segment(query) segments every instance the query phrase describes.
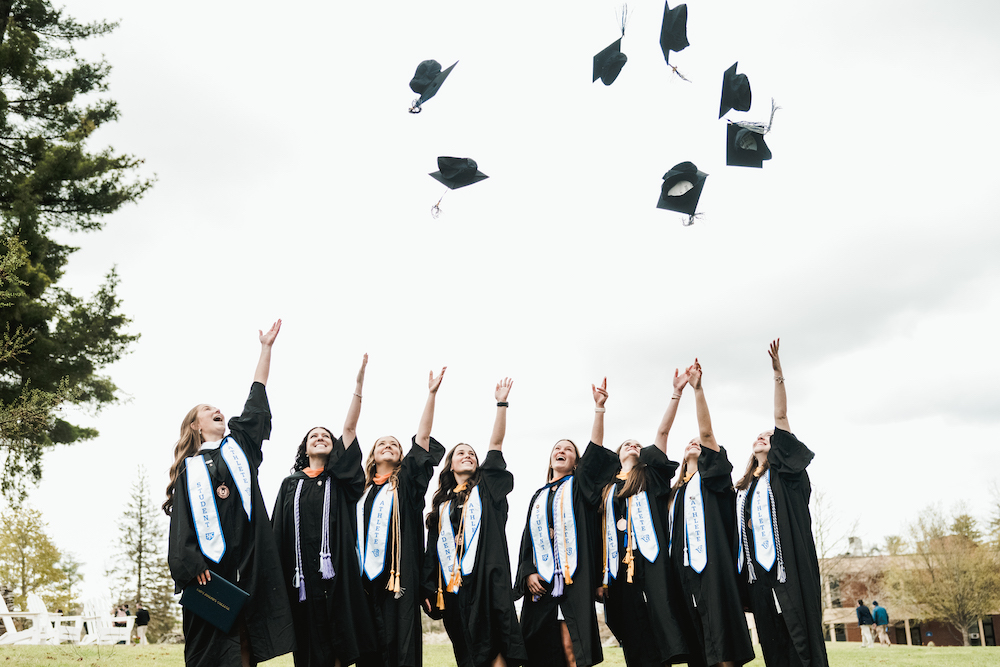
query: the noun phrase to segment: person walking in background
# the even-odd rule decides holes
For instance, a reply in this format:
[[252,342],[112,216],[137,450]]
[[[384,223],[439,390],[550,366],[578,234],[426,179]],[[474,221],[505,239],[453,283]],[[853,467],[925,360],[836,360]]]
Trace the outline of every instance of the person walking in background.
[[868,648],[874,645],[872,633],[872,627],[876,624],[870,611],[860,598],[856,610],[859,626],[861,630],[862,640],[862,648]]
[[873,615],[875,624],[877,627],[877,638],[880,644],[886,646],[891,646],[887,631],[887,628],[889,620],[887,610],[879,605],[877,601],[873,601]]
[[137,607],[135,624],[138,641],[140,645],[148,645],[149,643],[146,637],[147,627],[149,623],[150,619],[149,613],[141,603],[137,603]]

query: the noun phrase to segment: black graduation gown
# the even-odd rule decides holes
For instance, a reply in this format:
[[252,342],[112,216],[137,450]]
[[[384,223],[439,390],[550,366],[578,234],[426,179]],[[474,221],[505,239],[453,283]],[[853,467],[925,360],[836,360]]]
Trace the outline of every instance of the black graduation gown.
[[736,552],[735,495],[732,485],[732,467],[724,447],[718,452],[703,446],[698,463],[704,509],[703,519],[708,563],[700,574],[684,563],[685,534],[684,501],[690,482],[682,485],[677,491],[672,508],[673,520],[671,559],[683,591],[683,601],[691,636],[692,664],[712,665],[724,661],[732,661],[741,666],[755,658],[741,598],[734,556]]
[[[679,464],[672,461],[656,446],[647,446],[640,451],[640,462],[645,464],[645,490],[649,502],[654,530],[659,546],[659,552],[654,561],[650,563],[636,546],[633,551],[634,564],[633,583],[627,581],[627,565],[623,562],[627,552],[626,531],[616,530],[619,519],[626,519],[627,499],[617,497],[626,480],[616,480],[613,490],[615,532],[618,539],[618,568],[614,578],[610,578],[604,601],[606,623],[622,644],[626,664],[630,666],[659,667],[665,662],[683,662],[687,660],[688,647],[675,610],[682,594],[670,566],[666,512],[661,510],[669,502],[670,482]],[[603,554],[605,535],[601,533],[598,540],[600,547],[597,553]]]
[[600,551],[594,552],[601,543],[594,538],[601,508],[602,491],[614,478],[618,468],[618,461],[615,453],[591,442],[580,459],[574,476],[573,509],[576,517],[578,561],[572,584],[566,585],[562,597],[554,598],[548,593],[535,602],[527,587],[527,577],[537,572],[533,557],[533,548],[529,528],[530,510],[541,491],[554,485],[550,484],[535,492],[529,505],[529,512],[522,538],[515,584],[515,599],[524,597],[520,621],[530,667],[547,667],[564,664],[564,655],[557,617],[561,607],[572,642],[577,667],[588,667],[603,661],[594,597],[602,569]]
[[[356,504],[364,490],[365,478],[361,463],[361,452],[356,438],[346,450],[340,437],[334,443],[323,473],[312,479],[302,471],[285,478],[279,491],[272,516],[272,526],[281,556],[282,571],[295,625],[296,649],[293,655],[295,667],[332,667],[338,658],[344,666],[355,663],[361,655],[376,652],[375,633],[361,581],[356,546]],[[322,578],[320,568],[324,496],[326,487],[330,487],[329,544],[334,577],[328,580]],[[294,500],[299,480],[303,483],[299,503],[300,549],[307,600],[299,602],[299,589],[292,584],[296,565]]]
[[[391,568],[394,530],[390,522],[384,571],[372,582],[363,572],[361,578],[375,626],[381,655],[374,663],[363,657],[359,664],[374,665],[420,667],[422,663],[422,643],[420,607],[420,586],[424,548],[423,511],[427,489],[435,467],[444,455],[444,447],[431,437],[428,451],[417,445],[414,435],[410,451],[403,458],[398,475],[398,487],[400,530],[400,584],[402,592],[400,599],[386,589]],[[365,499],[364,520],[368,525],[374,500],[381,487],[374,484]]]
[[[791,433],[775,428],[768,457],[771,488],[775,505],[777,532],[786,573],[786,583],[779,583],[777,562],[769,572],[754,561],[756,580],[750,584],[750,597],[759,638],[767,667],[799,666],[806,667],[828,667],[822,620],[822,599],[818,561],[812,534],[809,506],[811,486],[806,468],[814,457],[813,453]],[[754,543],[749,528],[751,497],[761,478],[754,478],[749,488],[742,519],[747,527],[750,557],[753,558]],[[774,602],[775,595],[782,610],[778,615]],[[745,563],[742,576],[747,576]]]
[[[240,587],[249,594],[239,619],[227,635],[196,615],[184,609],[185,662],[186,666],[224,667],[241,665],[240,627],[245,624],[253,663],[268,660],[294,650],[294,633],[291,612],[281,577],[280,560],[259,486],[257,472],[262,461],[262,441],[270,436],[271,416],[264,385],[254,381],[242,414],[229,420],[229,434],[243,450],[251,466],[251,520],[247,519],[238,489],[219,448],[202,451],[216,495],[215,500],[227,549],[219,563],[210,562],[201,552],[193,523],[186,476],[184,471],[177,477],[169,533],[168,561],[176,592],[191,584],[200,573],[208,569]],[[218,492],[223,483],[228,491],[223,499]]]
[[[505,656],[507,665],[521,665],[528,659],[514,606],[509,555],[505,531],[508,514],[507,496],[513,489],[513,475],[508,471],[501,450],[490,450],[480,468],[479,489],[482,505],[479,542],[472,574],[463,576],[458,594],[445,593],[444,623],[452,642],[458,667],[479,667],[490,664],[498,654]],[[440,568],[437,547],[439,532],[437,525],[428,530],[423,578],[424,597],[436,604]]]

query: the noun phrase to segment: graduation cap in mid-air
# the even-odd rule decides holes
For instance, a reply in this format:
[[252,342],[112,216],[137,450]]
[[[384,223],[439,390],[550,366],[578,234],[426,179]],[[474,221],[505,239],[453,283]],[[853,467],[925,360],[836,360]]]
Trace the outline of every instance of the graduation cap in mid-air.
[[443,71],[440,64],[435,60],[424,60],[418,66],[414,76],[409,83],[411,90],[421,96],[413,102],[413,106],[408,110],[412,113],[420,113],[422,104],[433,97],[456,65],[458,61]]
[[592,81],[596,82],[599,78],[607,87],[615,81],[627,61],[627,56],[620,51],[621,37],[593,57],[593,77]]
[[663,177],[664,182],[662,186],[657,208],[679,212],[688,215],[688,220],[685,225],[693,224],[699,199],[708,175],[700,170],[691,162],[682,162],[671,168]]
[[745,74],[736,74],[738,62],[737,62],[724,72],[719,117],[723,117],[729,110],[748,111],[751,106],[751,90],[748,78]]
[[681,4],[671,9],[668,1],[665,5],[660,36],[660,43],[663,54],[669,66],[669,51],[678,52],[686,48],[689,44],[686,33],[687,15],[687,4]]
[[743,127],[730,122],[727,126],[727,149],[726,158],[728,166],[737,166],[761,168],[763,161],[771,159],[772,155],[764,140],[764,133]]
[[[485,180],[489,177],[479,170],[476,161],[471,158],[464,158],[441,156],[437,157],[438,171],[428,174],[452,190],[460,188]],[[436,219],[441,212],[440,205],[443,195],[432,208],[432,216]]]

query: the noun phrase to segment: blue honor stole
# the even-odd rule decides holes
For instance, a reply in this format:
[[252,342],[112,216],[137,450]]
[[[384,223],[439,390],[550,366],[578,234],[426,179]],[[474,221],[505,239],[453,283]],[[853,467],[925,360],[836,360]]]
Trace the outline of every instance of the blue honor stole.
[[[205,557],[216,563],[220,562],[226,550],[226,546],[214,490],[204,454],[188,457],[185,471],[192,517],[200,549]],[[248,521],[252,520],[251,505],[252,493],[251,489],[252,477],[251,468],[245,453],[232,437],[226,436],[220,447],[223,457],[238,490]]]
[[704,500],[702,494],[700,472],[696,472],[684,487],[684,528],[685,536],[684,555],[684,564],[700,574],[707,565],[707,550],[704,520]]
[[[437,549],[443,580],[447,582],[447,590],[452,593],[457,593],[461,585],[461,578],[454,575],[459,566],[463,577],[471,574],[475,565],[482,519],[482,504],[478,484],[468,496],[463,512],[461,533],[462,537],[461,557],[458,556],[458,546],[450,518],[451,499],[441,505],[439,516],[441,520],[437,544]],[[460,564],[455,561],[460,560]]]
[[568,476],[555,488],[552,524],[555,540],[555,551],[549,535],[547,503],[551,485],[546,486],[540,491],[532,505],[529,521],[529,530],[532,542],[534,561],[539,576],[548,583],[552,582],[557,564],[557,560],[567,584],[572,583],[572,577],[576,571],[578,558],[577,543],[577,534],[572,494],[573,476]]
[[367,526],[364,521],[364,510],[366,499],[374,486],[370,486],[356,505],[358,533],[357,551],[362,572],[372,582],[383,572],[385,563],[393,501],[391,483],[385,483],[375,497],[369,522]]

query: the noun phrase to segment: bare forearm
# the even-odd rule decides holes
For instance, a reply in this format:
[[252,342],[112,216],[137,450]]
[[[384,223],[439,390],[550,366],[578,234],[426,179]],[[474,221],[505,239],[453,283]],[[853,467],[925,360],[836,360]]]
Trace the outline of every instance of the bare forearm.
[[780,370],[774,371],[774,412],[775,426],[785,431],[789,430],[787,415],[787,399],[786,395],[785,382]]
[[490,439],[489,450],[500,450],[505,436],[507,407],[498,405],[492,434]]
[[596,408],[601,411],[595,411],[594,420],[592,429],[591,440],[595,445],[603,446],[604,428],[604,408]]
[[429,450],[430,435],[432,427],[435,407],[436,393],[429,393],[427,399],[424,410],[419,423],[416,436],[416,443],[425,450]]
[[344,446],[347,447],[354,441],[361,410],[363,384],[359,382],[357,385],[348,410],[343,429],[343,435],[342,437]]
[[715,451],[719,451],[719,447],[714,437],[709,410],[703,388],[699,387],[695,389],[696,411],[701,445]]
[[271,345],[262,344],[260,355],[255,372],[254,381],[266,385],[268,379],[271,356]]
[[680,395],[675,393],[670,400],[660,424],[653,444],[665,453],[668,436],[678,408]]

